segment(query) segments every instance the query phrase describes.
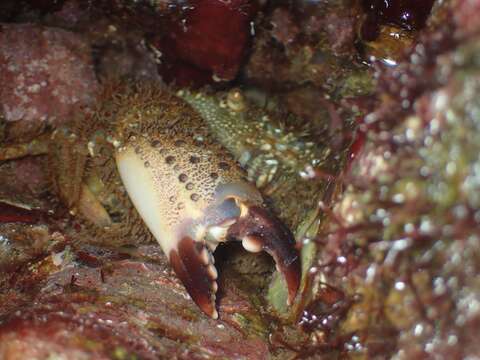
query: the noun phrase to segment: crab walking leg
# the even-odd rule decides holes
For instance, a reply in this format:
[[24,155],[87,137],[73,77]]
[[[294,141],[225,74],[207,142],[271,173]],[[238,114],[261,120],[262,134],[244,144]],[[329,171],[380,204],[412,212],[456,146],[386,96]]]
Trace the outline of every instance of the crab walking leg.
[[102,228],[110,226],[113,223],[108,213],[104,207],[101,203],[95,196],[86,184],[81,184],[80,195],[76,206],[79,213],[81,213],[84,217],[86,219],[97,226]]
[[50,140],[48,136],[42,136],[28,143],[12,144],[0,147],[0,161],[12,160],[26,156],[30,156],[43,155],[48,153]]
[[[130,139],[128,143],[118,148],[115,155],[118,171],[131,200],[145,223],[168,257],[173,268],[192,298],[203,311],[214,319],[219,316],[215,307],[215,294],[218,287],[216,281],[218,275],[211,252],[216,248],[217,244],[233,237],[241,241],[245,248],[250,251],[267,250],[274,258],[278,268],[287,281],[291,303],[297,291],[300,279],[299,252],[295,249],[293,234],[264,208],[262,198],[258,190],[244,179],[242,171],[233,160],[228,160],[221,151],[206,146],[200,149],[187,137],[183,138],[181,147],[175,147],[170,137],[159,136],[153,140],[141,137]],[[164,147],[176,150],[169,153],[157,150],[160,142]],[[219,163],[221,168],[229,168],[227,172],[216,172]],[[178,137],[174,142],[179,143]]]

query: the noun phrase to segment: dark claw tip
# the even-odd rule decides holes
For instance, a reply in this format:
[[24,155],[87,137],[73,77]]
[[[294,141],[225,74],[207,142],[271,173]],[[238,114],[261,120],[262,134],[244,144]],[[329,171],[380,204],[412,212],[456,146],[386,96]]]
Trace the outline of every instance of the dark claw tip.
[[290,264],[283,266],[285,267],[280,266],[280,270],[284,277],[286,281],[288,289],[288,294],[289,294],[287,302],[289,306],[293,303],[300,285],[301,277],[301,272],[300,259],[298,255]]
[[205,251],[205,246],[201,243],[196,242],[189,237],[185,237],[178,243],[178,250],[172,250],[169,255],[171,265],[177,275],[182,282],[191,297],[203,312],[214,319],[218,319],[218,313],[215,307],[215,291],[216,287],[215,283],[216,275],[216,271],[213,264],[205,264],[204,256],[202,256],[202,252]]
[[292,304],[295,298],[300,285],[301,275],[301,269],[299,253],[295,246],[295,240],[293,235],[287,227],[278,219],[272,215],[265,209],[259,206],[249,206],[247,215],[243,217],[229,229],[229,235],[241,239],[244,246],[247,250],[255,252],[261,249],[267,252],[274,258],[277,268],[282,274],[286,281],[288,289],[288,305]]

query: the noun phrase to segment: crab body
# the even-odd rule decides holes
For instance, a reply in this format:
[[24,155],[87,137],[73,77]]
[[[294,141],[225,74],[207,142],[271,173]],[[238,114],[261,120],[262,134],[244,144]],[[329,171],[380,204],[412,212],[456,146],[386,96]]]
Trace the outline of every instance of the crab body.
[[236,160],[235,153],[223,146],[201,115],[182,99],[164,90],[152,87],[123,85],[112,89],[98,110],[75,123],[73,127],[56,130],[52,136],[49,153],[56,192],[72,212],[85,220],[86,227],[93,230],[96,239],[120,239],[131,238],[149,240],[153,238],[159,243],[176,273],[193,299],[205,313],[214,318],[219,317],[215,307],[216,280],[217,274],[212,253],[220,242],[234,239],[242,241],[244,248],[252,252],[267,251],[274,259],[287,284],[289,302],[293,301],[300,283],[300,263],[293,236],[289,229],[268,210],[258,189],[247,178],[248,174]]
[[[229,150],[246,170],[248,179],[256,185],[268,199],[269,203],[281,219],[285,223],[300,237],[305,234],[305,226],[318,219],[318,203],[326,199],[331,181],[315,176],[317,172],[331,174],[336,174],[341,168],[345,154],[333,150],[331,146],[321,145],[318,138],[329,134],[316,134],[312,126],[298,127],[299,119],[290,114],[286,118],[277,111],[269,111],[251,101],[241,90],[235,88],[227,92],[208,93],[197,91],[181,90],[176,93],[192,106],[205,120],[216,139]],[[317,231],[311,229],[312,236]],[[328,116],[323,120],[328,123]]]

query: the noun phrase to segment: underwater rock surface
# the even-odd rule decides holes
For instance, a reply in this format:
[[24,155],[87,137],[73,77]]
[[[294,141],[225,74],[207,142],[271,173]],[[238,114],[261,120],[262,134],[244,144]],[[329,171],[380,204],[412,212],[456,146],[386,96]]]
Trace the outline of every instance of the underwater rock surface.
[[9,123],[6,138],[18,140],[22,137],[29,138],[39,134],[47,125],[56,126],[64,123],[78,111],[94,104],[99,87],[94,70],[90,46],[82,37],[74,33],[61,29],[44,27],[32,24],[1,24],[0,41],[0,98],[3,119]]
[[[300,295],[291,309],[278,305],[286,294],[273,275],[272,263],[265,257],[246,254],[237,247],[221,247],[217,253],[220,321],[206,318],[191,301],[156,245],[121,246],[93,245],[93,239],[78,240],[82,225],[61,206],[48,188],[45,157],[39,155],[0,163],[0,357],[7,359],[64,357],[83,359],[186,358],[291,359],[372,359],[474,358],[480,351],[476,337],[480,316],[479,282],[480,260],[478,154],[480,59],[478,14],[479,0],[434,1],[430,17],[425,9],[432,4],[427,0],[417,14],[414,1],[399,1],[389,10],[382,1],[331,1],[231,2],[231,15],[251,4],[241,16],[240,33],[213,43],[188,31],[180,31],[183,18],[198,31],[215,32],[216,21],[204,22],[208,9],[228,7],[224,2],[206,1],[203,9],[197,1],[101,1],[98,6],[46,0],[23,5],[21,10],[13,10],[6,1],[0,8],[3,21],[31,21],[34,25],[7,24],[4,29],[57,27],[89,39],[79,55],[88,64],[71,71],[86,71],[81,95],[87,98],[110,77],[160,80],[154,68],[173,84],[212,84],[203,94],[225,94],[234,87],[261,109],[275,114],[280,134],[296,133],[295,141],[316,144],[328,160],[317,168],[293,168],[298,180],[294,185],[274,182],[267,195],[294,228],[302,253],[304,276]],[[31,123],[0,118],[0,139],[21,140]],[[71,111],[45,95],[45,113]],[[36,42],[24,41],[23,52],[46,55]],[[15,95],[9,82],[1,91],[0,105]],[[273,141],[282,156],[291,138]],[[263,174],[269,168],[260,163],[250,177]],[[58,35],[59,55],[66,48],[64,36]],[[237,79],[230,83],[212,81],[213,72],[223,79]],[[175,39],[177,49],[163,42],[165,38]],[[366,28],[375,14],[376,29]],[[20,125],[15,133],[7,131],[14,122]],[[164,26],[171,21],[179,21],[173,29]],[[304,208],[297,198],[307,199]],[[198,56],[205,48],[210,55]]]

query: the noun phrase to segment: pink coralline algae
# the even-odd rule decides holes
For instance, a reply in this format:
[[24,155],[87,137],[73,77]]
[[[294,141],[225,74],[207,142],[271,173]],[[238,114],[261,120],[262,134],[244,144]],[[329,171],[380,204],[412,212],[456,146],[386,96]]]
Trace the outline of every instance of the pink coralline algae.
[[81,36],[61,29],[44,27],[31,24],[2,24],[0,34],[0,92],[1,114],[8,124],[7,131],[7,139],[22,138],[34,136],[47,126],[56,126],[71,118],[79,108],[91,106],[95,101],[99,85],[96,79],[88,43],[83,40]]

